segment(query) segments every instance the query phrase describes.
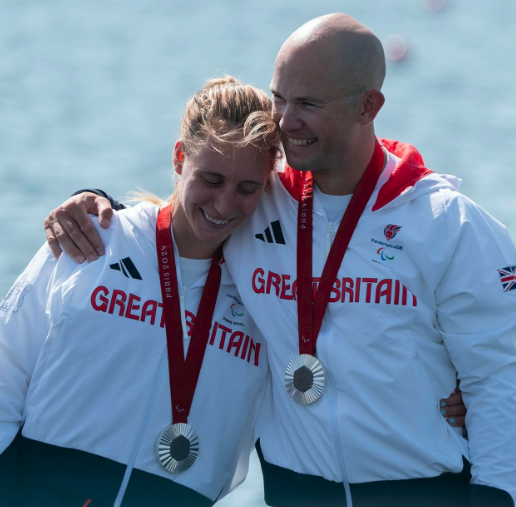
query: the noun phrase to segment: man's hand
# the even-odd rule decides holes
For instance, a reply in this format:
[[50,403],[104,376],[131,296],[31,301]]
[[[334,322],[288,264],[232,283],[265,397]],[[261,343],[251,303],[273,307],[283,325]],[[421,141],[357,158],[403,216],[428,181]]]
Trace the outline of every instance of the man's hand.
[[465,417],[467,410],[463,402],[461,392],[459,388],[456,388],[454,393],[451,394],[448,398],[440,400],[441,413],[447,420],[450,425],[454,427],[463,427],[463,436],[465,433]]
[[51,212],[44,222],[45,233],[50,247],[57,260],[61,254],[61,246],[77,263],[82,263],[86,258],[90,262],[97,260],[104,252],[103,243],[88,214],[98,216],[101,227],[105,229],[109,228],[113,215],[113,211],[109,200],[90,192],[85,192],[80,194],[73,196]]

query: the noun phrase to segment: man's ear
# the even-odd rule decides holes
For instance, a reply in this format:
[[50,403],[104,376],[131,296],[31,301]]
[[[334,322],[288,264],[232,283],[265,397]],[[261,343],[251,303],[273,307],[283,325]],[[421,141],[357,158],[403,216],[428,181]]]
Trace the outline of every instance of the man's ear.
[[362,99],[360,115],[359,116],[359,123],[364,126],[369,124],[373,122],[385,102],[385,98],[382,92],[376,89],[372,89],[364,93],[364,95]]
[[177,140],[175,144],[173,154],[173,162],[174,170],[176,174],[181,175],[182,173],[182,166],[184,158],[184,154],[181,140]]

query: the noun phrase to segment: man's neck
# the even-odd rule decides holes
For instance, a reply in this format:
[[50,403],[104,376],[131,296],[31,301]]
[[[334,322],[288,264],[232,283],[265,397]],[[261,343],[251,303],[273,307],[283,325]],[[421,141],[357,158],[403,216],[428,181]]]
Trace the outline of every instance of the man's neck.
[[[333,195],[346,195],[353,194],[360,180],[367,168],[372,158],[375,147],[376,139],[373,135],[371,141],[366,146],[359,150],[356,156],[351,156],[346,160],[342,164],[338,169],[330,170],[316,170],[312,172],[314,181],[317,186],[324,194]],[[385,164],[385,154],[384,156],[384,166]]]
[[329,195],[348,195],[353,193],[365,170],[365,168],[355,168],[354,170],[348,165],[337,171],[318,170],[312,172],[314,181],[315,183],[322,193]]

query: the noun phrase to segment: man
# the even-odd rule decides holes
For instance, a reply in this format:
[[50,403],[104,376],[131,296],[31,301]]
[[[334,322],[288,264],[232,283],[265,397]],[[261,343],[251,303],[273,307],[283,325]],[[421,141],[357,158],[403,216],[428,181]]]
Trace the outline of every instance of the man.
[[[345,14],[332,14],[312,20],[293,33],[282,46],[276,60],[272,82],[273,113],[281,128],[288,166],[282,174],[273,176],[273,190],[247,224],[232,236],[224,255],[246,306],[268,341],[272,376],[272,392],[269,408],[273,423],[260,425],[258,447],[264,475],[266,501],[271,505],[440,506],[513,506],[516,495],[516,292],[513,288],[516,251],[503,227],[457,191],[458,180],[426,169],[418,152],[411,146],[375,138],[374,120],[385,100],[380,90],[386,73],[382,45],[371,31]],[[440,417],[439,399],[454,389],[457,371],[468,412],[469,443]],[[59,225],[46,223],[50,244],[63,234]],[[93,260],[96,255],[81,237],[73,239]],[[109,221],[109,213],[103,207],[100,219]],[[85,220],[77,215],[76,222],[82,227]],[[472,478],[468,493],[470,464]]]

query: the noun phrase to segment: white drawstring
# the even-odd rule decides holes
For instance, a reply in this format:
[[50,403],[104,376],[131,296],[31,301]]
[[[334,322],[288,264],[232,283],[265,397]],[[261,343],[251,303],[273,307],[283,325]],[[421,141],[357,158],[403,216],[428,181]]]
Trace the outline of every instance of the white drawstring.
[[114,503],[114,507],[120,507],[124,497],[136,459],[145,436],[158,395],[159,389],[166,367],[168,363],[167,358],[167,349],[165,348],[160,365],[153,393],[150,401],[145,420],[136,445],[129,461],[117,496]]

